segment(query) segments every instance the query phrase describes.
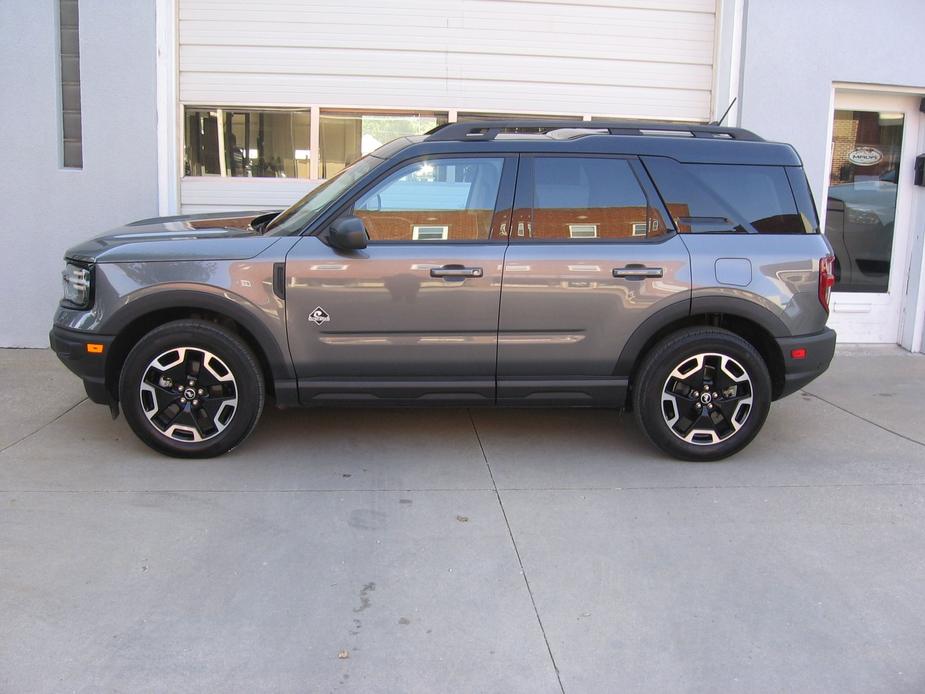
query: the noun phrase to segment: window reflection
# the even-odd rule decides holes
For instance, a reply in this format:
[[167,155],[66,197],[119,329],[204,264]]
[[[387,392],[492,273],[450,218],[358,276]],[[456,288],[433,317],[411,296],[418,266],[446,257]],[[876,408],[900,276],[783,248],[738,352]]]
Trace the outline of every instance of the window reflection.
[[779,234],[788,233],[806,233],[803,221],[797,211],[794,197],[783,166],[753,166],[721,164],[690,164],[685,167],[702,183],[731,209],[735,218],[747,222],[759,233]]
[[185,174],[194,176],[217,175],[242,177],[309,178],[310,113],[306,111],[273,111],[204,109],[187,109],[185,117]]
[[[522,234],[523,227],[518,226],[514,238],[528,235],[534,239],[561,239],[584,240],[628,238],[646,235],[649,228],[649,211],[645,195],[627,161],[622,159],[582,157],[537,157],[534,161],[534,202],[533,221]],[[659,226],[652,224],[653,231]]]
[[452,241],[486,239],[490,236],[491,221],[498,192],[503,163],[502,158],[474,157],[422,161],[403,167],[360,198],[354,205],[353,214],[363,220],[372,241]]
[[399,137],[422,134],[447,121],[446,114],[430,112],[388,113],[336,111],[321,110],[320,122],[321,178],[327,178],[333,176],[346,166],[390,141]]
[[836,291],[884,293],[888,290],[898,178],[904,118],[902,113],[837,110],[833,119],[832,166],[830,173],[826,220],[826,233],[836,254]]

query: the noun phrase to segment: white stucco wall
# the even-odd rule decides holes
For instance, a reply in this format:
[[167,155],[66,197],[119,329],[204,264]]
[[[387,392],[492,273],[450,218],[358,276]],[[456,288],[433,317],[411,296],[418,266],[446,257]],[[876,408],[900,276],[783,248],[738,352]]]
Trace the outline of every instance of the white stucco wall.
[[875,3],[864,0],[748,0],[747,10],[740,111],[741,124],[768,139],[791,142],[801,154],[817,200],[821,198],[828,141],[831,89],[834,82],[847,82],[922,87],[925,96],[925,2],[903,0]]
[[[925,97],[925,3],[920,0],[893,0],[878,3],[861,0],[748,0],[741,85],[740,124],[769,139],[793,143],[802,157],[821,214],[822,210],[833,87],[834,82],[911,88]],[[911,314],[920,316],[925,298],[922,288],[922,221],[925,216],[925,189],[917,188],[913,193],[913,228],[910,236],[909,277],[906,320],[901,341],[906,348],[922,349],[922,319],[910,320]]]
[[0,170],[2,303],[0,346],[47,346],[47,335],[61,291],[60,273],[63,253],[68,247],[113,226],[157,213],[154,0],[80,0],[80,33],[83,147],[83,170],[61,169],[59,153],[60,131],[57,20],[57,0],[4,0],[0,5],[0,120],[4,133]]

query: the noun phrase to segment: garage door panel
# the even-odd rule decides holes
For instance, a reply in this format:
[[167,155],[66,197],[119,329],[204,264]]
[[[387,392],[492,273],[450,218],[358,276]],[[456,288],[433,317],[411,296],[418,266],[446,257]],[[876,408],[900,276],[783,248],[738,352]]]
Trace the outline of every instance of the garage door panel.
[[462,0],[440,3],[411,0],[383,3],[378,0],[303,2],[296,0],[179,0],[180,92],[182,102],[209,105],[352,106],[367,108],[510,110],[704,120],[709,119],[713,73],[715,6],[713,0],[630,0],[585,2],[516,0]]
[[334,75],[481,80],[496,80],[507,75],[519,75],[518,81],[542,83],[571,82],[577,79],[584,84],[710,90],[712,71],[709,65],[692,66],[681,75],[676,71],[665,71],[661,65],[631,60],[619,61],[590,58],[571,58],[539,57],[529,60],[534,73],[523,74],[523,59],[519,56],[500,54],[452,54],[439,61],[433,59],[434,53],[407,51],[386,64],[378,64],[376,50],[309,49],[300,53],[280,48],[253,48],[245,54],[231,54],[211,47],[188,46],[181,50],[181,58],[195,73],[257,73],[303,75],[310,78],[321,78]]

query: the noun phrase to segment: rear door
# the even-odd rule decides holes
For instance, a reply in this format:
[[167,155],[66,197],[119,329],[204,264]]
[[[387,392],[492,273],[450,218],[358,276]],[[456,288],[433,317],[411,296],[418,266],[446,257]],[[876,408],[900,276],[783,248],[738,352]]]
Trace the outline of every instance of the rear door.
[[307,404],[327,400],[437,400],[448,397],[476,402],[493,402],[495,395],[497,332],[503,258],[507,242],[505,232],[510,219],[516,158],[496,155],[434,156],[400,164],[362,191],[342,209],[341,216],[353,215],[363,220],[371,239],[366,250],[347,252],[330,247],[321,236],[303,237],[287,256],[287,317],[291,352],[299,381],[301,399]]
[[535,401],[599,404],[623,404],[628,373],[619,373],[617,359],[633,331],[646,319],[663,308],[672,307],[682,316],[688,313],[691,287],[689,253],[673,229],[643,168],[634,157],[557,155],[521,156],[509,249],[506,255],[499,325],[498,372],[498,401],[526,398]]

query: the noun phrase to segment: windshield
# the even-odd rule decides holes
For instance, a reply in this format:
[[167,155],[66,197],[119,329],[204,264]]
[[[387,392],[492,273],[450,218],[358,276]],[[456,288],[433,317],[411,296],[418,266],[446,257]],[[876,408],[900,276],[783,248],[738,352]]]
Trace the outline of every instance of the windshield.
[[314,219],[320,211],[343,193],[359,179],[383,161],[371,155],[367,155],[344,169],[335,176],[314,188],[306,195],[272,220],[267,227],[267,233],[274,235],[286,235],[298,232]]

